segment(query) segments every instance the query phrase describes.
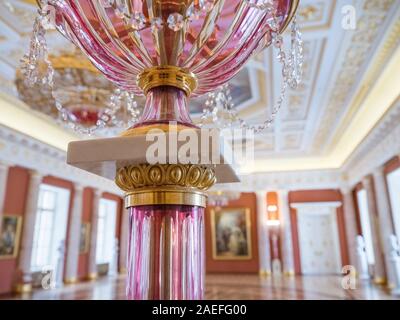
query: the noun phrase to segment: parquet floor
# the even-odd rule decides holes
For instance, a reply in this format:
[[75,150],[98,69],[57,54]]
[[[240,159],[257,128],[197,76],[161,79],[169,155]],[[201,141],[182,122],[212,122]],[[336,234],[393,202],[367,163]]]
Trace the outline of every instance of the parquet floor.
[[[386,289],[366,282],[357,282],[355,290],[343,289],[341,283],[342,279],[338,276],[314,276],[292,277],[260,277],[256,275],[241,275],[211,274],[206,276],[206,299],[241,299],[245,300],[284,299],[294,300],[315,299],[397,299],[389,294]],[[45,300],[49,299],[74,300],[104,300],[115,299],[120,300],[125,299],[125,276],[119,276],[114,278],[105,277],[93,282],[84,282],[72,285],[67,285],[63,287],[49,290],[35,290],[32,294],[22,295],[8,295],[0,296],[0,299],[36,299]]]

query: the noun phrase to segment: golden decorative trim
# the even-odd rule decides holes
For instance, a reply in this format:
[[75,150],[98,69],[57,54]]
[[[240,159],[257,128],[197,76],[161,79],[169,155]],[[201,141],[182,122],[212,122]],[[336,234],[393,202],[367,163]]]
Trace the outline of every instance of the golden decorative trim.
[[189,71],[175,66],[156,66],[154,67],[148,68],[139,74],[137,78],[137,83],[139,87],[143,90],[145,95],[151,89],[156,87],[165,86],[171,86],[179,88],[185,92],[187,96],[190,96],[192,92],[196,89],[197,85],[197,79],[195,75]]
[[57,56],[53,55],[49,55],[49,59],[54,69],[78,69],[85,70],[89,71],[93,73],[100,74],[100,71],[85,57],[79,54],[64,54]]
[[75,277],[71,277],[73,278],[66,278],[64,281],[65,284],[76,284],[78,281],[79,280]]
[[286,29],[294,17],[296,13],[300,0],[292,0],[290,4],[290,7],[289,12],[284,24],[281,29],[280,32],[281,33],[283,33]]
[[386,279],[382,277],[375,277],[373,281],[375,284],[380,285],[386,284]]
[[272,275],[271,271],[269,270],[260,269],[259,272],[259,276],[263,276],[268,277]]
[[286,271],[284,272],[284,276],[293,277],[295,276],[295,272],[292,270],[288,271]]
[[30,283],[19,283],[21,284],[16,284],[15,289],[15,293],[22,294],[27,293],[31,293],[32,291],[32,284]]
[[138,165],[131,165],[119,168],[116,173],[115,182],[119,188],[126,192],[125,203],[126,207],[146,205],[188,205],[205,207],[207,198],[205,191],[217,182],[214,169],[206,166],[189,164],[140,164]]
[[37,0],[24,0],[24,2],[34,5],[39,5],[39,1]]
[[165,187],[169,186],[176,187],[193,188],[204,191],[208,189],[217,182],[214,169],[203,165],[185,164],[140,164],[138,165],[131,165],[120,168],[117,171],[115,181],[118,187],[124,191],[129,193],[139,191],[138,189],[145,189],[157,187]]
[[89,273],[87,277],[87,279],[92,281],[97,279],[98,278],[98,274],[96,273]]
[[206,203],[207,197],[204,192],[197,191],[193,191],[168,189],[164,189],[154,188],[130,193],[126,195],[125,200],[125,205],[127,208],[136,206],[149,205],[188,205],[193,206],[206,207]]

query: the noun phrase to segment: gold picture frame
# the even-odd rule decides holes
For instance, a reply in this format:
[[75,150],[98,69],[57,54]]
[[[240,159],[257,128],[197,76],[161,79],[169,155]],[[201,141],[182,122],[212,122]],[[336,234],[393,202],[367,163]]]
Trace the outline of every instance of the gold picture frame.
[[90,230],[91,226],[90,223],[84,222],[83,223],[82,221],[80,230],[79,249],[79,254],[85,254],[89,252],[90,238]]
[[22,224],[22,216],[16,215],[4,214],[2,217],[2,221],[0,233],[0,259],[6,259],[15,258],[18,256],[20,240]]
[[252,259],[252,244],[251,221],[250,208],[223,208],[218,210],[212,209],[210,217],[211,222],[212,255],[214,260],[248,260]]

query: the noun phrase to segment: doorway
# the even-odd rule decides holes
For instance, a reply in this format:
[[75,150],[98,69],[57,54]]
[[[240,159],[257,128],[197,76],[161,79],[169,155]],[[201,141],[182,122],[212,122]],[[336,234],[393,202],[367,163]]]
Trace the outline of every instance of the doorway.
[[341,274],[341,265],[340,244],[337,217],[337,208],[341,204],[338,202],[322,202],[320,203],[301,203],[294,206],[297,210],[297,220],[299,243],[301,270],[303,275],[316,275]]

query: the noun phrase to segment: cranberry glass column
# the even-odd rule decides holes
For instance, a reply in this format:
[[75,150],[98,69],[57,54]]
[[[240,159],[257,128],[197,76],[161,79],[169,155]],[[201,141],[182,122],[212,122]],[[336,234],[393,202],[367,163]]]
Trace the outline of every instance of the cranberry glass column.
[[204,208],[196,206],[177,205],[158,205],[154,206],[143,206],[130,208],[130,227],[128,261],[127,293],[128,299],[202,299],[204,291]]

